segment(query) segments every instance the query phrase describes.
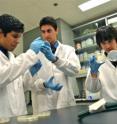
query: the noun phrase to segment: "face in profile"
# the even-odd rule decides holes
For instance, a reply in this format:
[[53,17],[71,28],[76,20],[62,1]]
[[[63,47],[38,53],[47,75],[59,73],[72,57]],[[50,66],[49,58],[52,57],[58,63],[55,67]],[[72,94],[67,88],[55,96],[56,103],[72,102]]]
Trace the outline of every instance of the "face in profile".
[[7,50],[9,51],[13,51],[17,46],[19,42],[20,36],[21,38],[21,33],[17,33],[17,32],[12,31],[8,33],[7,33],[5,37],[3,33],[0,33],[0,38],[1,38],[0,42],[2,43],[0,43],[2,47],[3,47]]

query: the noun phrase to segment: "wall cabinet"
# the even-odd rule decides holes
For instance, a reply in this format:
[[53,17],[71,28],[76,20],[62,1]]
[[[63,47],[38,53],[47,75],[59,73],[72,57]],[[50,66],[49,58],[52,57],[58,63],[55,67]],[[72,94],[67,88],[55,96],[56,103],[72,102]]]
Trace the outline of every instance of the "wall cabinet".
[[117,28],[117,13],[114,13],[114,14],[107,16],[106,20],[107,18],[107,24],[109,24],[116,28]]
[[96,54],[100,53],[100,49],[99,48],[96,44],[96,37],[95,39],[96,29],[99,27],[104,26],[106,25],[106,21],[105,19],[102,19],[98,20],[82,25],[72,29],[74,33],[74,39],[76,51],[76,53],[79,57],[81,65],[81,75],[79,75],[80,78],[83,73],[83,76],[85,72],[86,74],[89,67],[88,62],[89,57],[93,54]]

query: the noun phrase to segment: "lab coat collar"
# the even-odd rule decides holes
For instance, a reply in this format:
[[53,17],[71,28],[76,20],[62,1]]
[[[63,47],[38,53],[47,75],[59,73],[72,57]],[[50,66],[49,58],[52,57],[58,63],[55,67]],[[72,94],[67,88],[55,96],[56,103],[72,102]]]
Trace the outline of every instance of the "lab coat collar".
[[57,43],[58,45],[56,49],[55,54],[56,56],[58,54],[60,47],[61,49],[61,45],[60,41],[57,40]]
[[107,58],[105,62],[112,68],[115,69],[116,68]]
[[54,55],[54,53],[55,53],[58,46],[58,42],[57,41],[53,44],[49,44],[51,45],[51,49]]
[[53,47],[57,48],[59,44],[58,45],[58,41],[57,41],[51,46],[55,46]]

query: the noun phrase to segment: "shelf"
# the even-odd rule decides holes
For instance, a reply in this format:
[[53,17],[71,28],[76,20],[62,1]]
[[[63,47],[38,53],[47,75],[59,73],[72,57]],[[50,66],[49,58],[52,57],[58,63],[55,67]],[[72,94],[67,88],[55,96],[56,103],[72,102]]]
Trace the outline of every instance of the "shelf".
[[76,103],[83,102],[87,102],[85,103],[90,102],[94,103],[92,102],[96,102],[100,99],[94,100],[89,100],[85,98],[77,98],[79,99],[75,99]]
[[82,78],[87,76],[87,73],[83,73],[85,74],[80,74],[75,78]]
[[94,33],[91,33],[81,36],[74,38],[74,41],[81,40],[83,40],[92,36],[95,36],[96,32],[92,32]]
[[96,45],[92,45],[81,49],[76,49],[75,53],[76,51],[76,54],[78,54],[84,53],[84,51],[90,51],[91,52],[99,49],[100,48]]

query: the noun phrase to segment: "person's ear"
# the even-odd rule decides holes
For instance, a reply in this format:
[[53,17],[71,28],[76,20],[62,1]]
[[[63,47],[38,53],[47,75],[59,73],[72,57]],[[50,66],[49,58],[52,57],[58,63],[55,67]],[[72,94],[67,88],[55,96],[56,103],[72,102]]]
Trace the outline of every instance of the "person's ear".
[[0,33],[2,33],[2,29],[0,29]]
[[0,37],[4,37],[4,34],[1,28],[0,30]]
[[59,31],[58,27],[56,30],[57,34]]
[[59,29],[57,27],[56,31],[56,35],[58,35]]
[[2,29],[0,29],[0,35],[3,34],[2,31]]

